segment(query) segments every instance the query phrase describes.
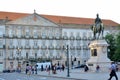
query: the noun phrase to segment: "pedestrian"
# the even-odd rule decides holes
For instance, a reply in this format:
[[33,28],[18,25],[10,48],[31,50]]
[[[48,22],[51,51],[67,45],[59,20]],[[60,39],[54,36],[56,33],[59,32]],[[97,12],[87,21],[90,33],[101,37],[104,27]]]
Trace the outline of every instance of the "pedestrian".
[[43,65],[41,65],[41,71],[45,70],[43,69]]
[[63,63],[62,66],[62,71],[64,71],[65,67]]
[[45,68],[46,72],[48,71],[48,67],[47,64]]
[[89,69],[87,65],[85,65],[84,70],[84,72],[87,72]]
[[48,69],[48,73],[50,76],[50,71],[51,67],[49,64]]
[[98,64],[96,67],[96,72],[99,72],[100,68],[100,66]]
[[27,63],[26,70],[26,74],[28,74],[29,69],[29,65]]
[[34,66],[32,66],[32,74],[34,74],[34,70],[35,70]]
[[117,79],[115,80],[119,80],[118,79],[116,72],[116,66],[114,62],[112,62],[110,68],[110,78],[107,80],[111,80],[113,76]]

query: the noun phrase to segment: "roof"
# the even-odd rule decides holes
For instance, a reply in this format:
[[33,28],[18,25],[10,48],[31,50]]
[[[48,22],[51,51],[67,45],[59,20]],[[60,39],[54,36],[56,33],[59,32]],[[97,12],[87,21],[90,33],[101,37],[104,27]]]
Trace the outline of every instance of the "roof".
[[[43,15],[39,14],[42,16],[56,23],[72,24],[79,24],[92,25],[93,24],[95,19],[91,18],[87,18],[73,17],[62,16],[50,15]],[[26,16],[30,14],[31,13],[23,13],[9,12],[0,11],[0,19],[5,19],[7,17],[11,20],[15,20]],[[109,26],[118,26],[119,24],[111,20],[106,19],[102,19],[103,24]]]

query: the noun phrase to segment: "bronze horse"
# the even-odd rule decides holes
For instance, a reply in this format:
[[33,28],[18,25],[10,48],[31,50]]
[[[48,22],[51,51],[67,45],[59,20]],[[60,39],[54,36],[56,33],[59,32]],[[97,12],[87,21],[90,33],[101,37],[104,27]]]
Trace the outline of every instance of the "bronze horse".
[[[91,30],[92,28],[93,34],[94,39],[100,39],[100,33],[103,39],[103,35],[104,29],[103,23],[100,23],[92,25]],[[98,36],[96,36],[97,34],[98,32]]]

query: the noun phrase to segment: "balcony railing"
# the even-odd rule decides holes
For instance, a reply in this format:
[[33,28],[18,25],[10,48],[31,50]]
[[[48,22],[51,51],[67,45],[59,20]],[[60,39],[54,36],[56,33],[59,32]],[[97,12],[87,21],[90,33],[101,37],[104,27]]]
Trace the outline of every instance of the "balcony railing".
[[37,36],[33,36],[33,38],[38,39],[36,38],[40,38]]
[[68,40],[68,37],[67,36],[63,36],[63,40]]
[[54,46],[49,46],[48,49],[53,50],[54,48]]
[[41,46],[41,49],[45,50],[46,48],[47,50],[47,46]]
[[33,46],[33,49],[39,49],[39,46]]
[[41,39],[47,39],[47,36],[41,36]]
[[81,38],[82,37],[78,36],[77,35],[76,40],[81,40]]
[[8,49],[14,49],[16,47],[14,46],[8,46]]
[[26,49],[30,49],[32,47],[28,46],[23,47]]
[[81,46],[77,46],[76,48],[77,50],[81,50]]
[[55,38],[53,36],[49,36],[49,37],[47,38],[51,40]]
[[70,40],[75,40],[75,38],[76,37],[72,36],[71,35]]
[[56,40],[60,40],[62,38],[60,36],[56,36],[55,38]]
[[16,60],[23,60],[23,57],[16,57]]
[[20,48],[18,49],[23,49],[23,46],[16,46],[16,49]]
[[15,57],[8,57],[8,60],[15,60]]
[[30,38],[30,36],[26,35],[25,38]]
[[59,50],[62,48],[60,46],[55,46],[57,47],[54,49]]
[[89,49],[85,44],[83,47],[83,50],[88,50]]
[[71,51],[72,50],[75,50],[75,47],[74,46],[70,46]]
[[87,40],[87,38],[88,37],[84,36],[83,35],[82,40]]

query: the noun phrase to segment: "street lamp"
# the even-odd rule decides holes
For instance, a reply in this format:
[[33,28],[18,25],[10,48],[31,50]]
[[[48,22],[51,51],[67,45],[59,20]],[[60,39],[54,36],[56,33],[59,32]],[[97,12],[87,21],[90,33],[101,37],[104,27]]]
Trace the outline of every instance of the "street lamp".
[[[69,48],[68,44],[66,49],[67,53],[67,68],[68,66],[67,71],[67,77],[70,77],[69,66]],[[63,48],[64,50],[64,45]]]
[[35,68],[35,74],[37,74],[37,66],[38,68],[37,61],[37,53],[35,53],[35,59],[36,63]]
[[17,52],[18,56],[18,59],[17,57],[18,63],[18,69],[19,67],[19,58],[21,53],[21,49],[19,48],[17,48],[18,54]]

